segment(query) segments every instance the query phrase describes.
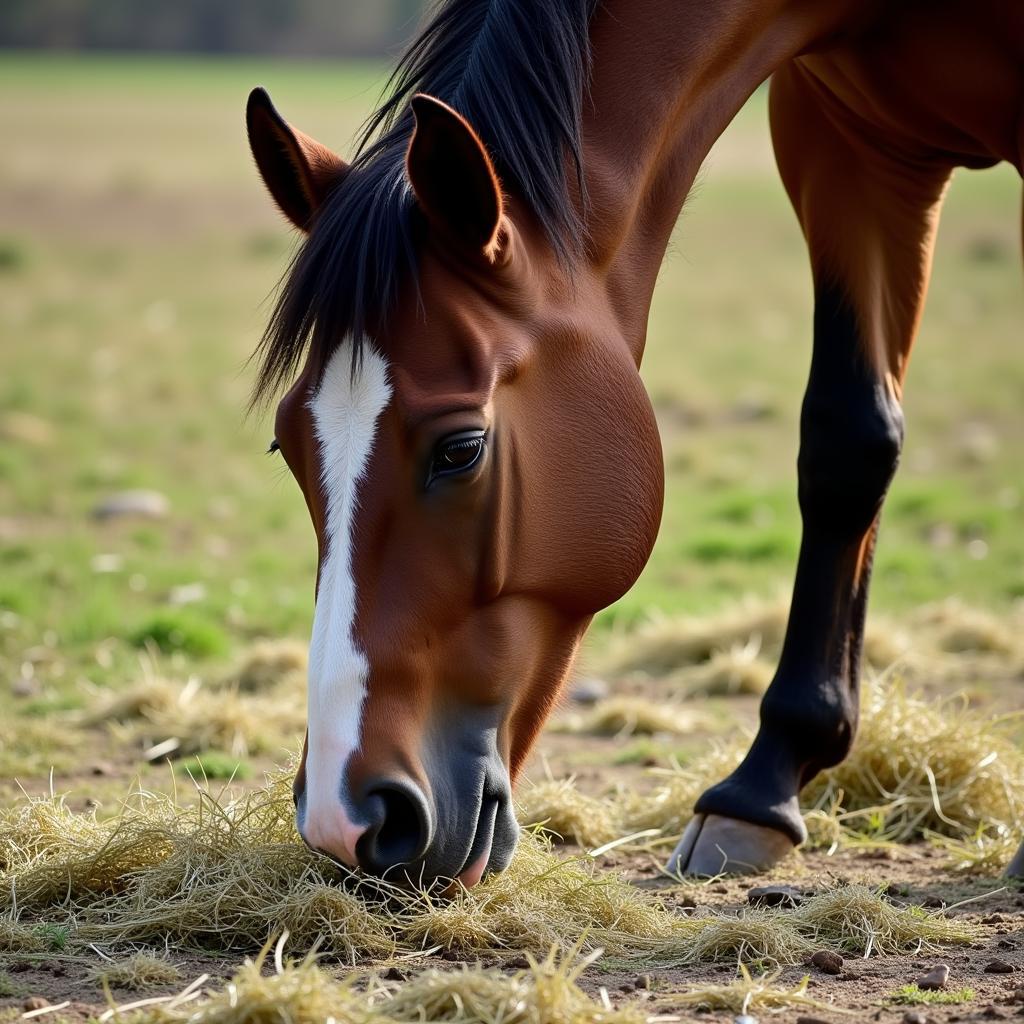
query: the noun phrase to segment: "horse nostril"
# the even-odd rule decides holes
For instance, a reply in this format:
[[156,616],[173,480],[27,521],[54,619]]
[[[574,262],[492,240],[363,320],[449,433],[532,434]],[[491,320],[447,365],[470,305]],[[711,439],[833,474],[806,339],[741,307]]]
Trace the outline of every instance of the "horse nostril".
[[429,846],[431,835],[431,817],[425,796],[414,784],[396,781],[371,785],[364,802],[365,818],[370,823],[356,845],[356,853],[361,866],[372,873],[381,874],[398,865],[412,862],[423,856]]

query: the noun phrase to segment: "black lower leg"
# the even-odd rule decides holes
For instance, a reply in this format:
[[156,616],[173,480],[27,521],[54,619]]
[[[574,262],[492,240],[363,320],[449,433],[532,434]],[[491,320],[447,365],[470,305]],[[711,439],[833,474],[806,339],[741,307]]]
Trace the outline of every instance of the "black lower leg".
[[798,489],[804,529],[788,626],[777,672],[761,704],[759,732],[742,764],[727,778],[700,796],[695,811],[718,814],[777,828],[799,843],[807,836],[798,805],[799,790],[819,771],[844,759],[853,741],[858,718],[858,675],[872,553],[880,507],[896,466],[902,441],[902,413],[883,372],[872,365],[859,333],[856,316],[836,288],[819,287],[816,297],[814,347],[810,377],[802,410]]

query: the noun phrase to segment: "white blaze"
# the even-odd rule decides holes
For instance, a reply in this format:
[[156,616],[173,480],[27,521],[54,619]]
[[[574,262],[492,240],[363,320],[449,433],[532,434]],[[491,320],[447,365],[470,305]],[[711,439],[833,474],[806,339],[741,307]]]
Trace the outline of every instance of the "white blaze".
[[304,815],[299,825],[307,842],[354,865],[354,843],[363,830],[351,820],[345,803],[344,778],[346,763],[358,745],[369,666],[353,635],[357,593],[352,568],[352,533],[359,488],[374,441],[378,418],[392,396],[384,359],[366,343],[359,371],[352,377],[350,345],[340,346],[328,363],[320,388],[309,403],[319,446],[320,472],[327,505],[325,551],[321,566],[310,649],[308,677],[308,740]]

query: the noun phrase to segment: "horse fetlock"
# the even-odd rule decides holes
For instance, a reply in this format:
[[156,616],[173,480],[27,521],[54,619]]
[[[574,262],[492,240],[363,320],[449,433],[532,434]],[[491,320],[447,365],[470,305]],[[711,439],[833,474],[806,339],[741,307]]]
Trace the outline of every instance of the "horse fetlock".
[[797,846],[806,839],[807,832],[799,809],[800,765],[792,756],[787,746],[767,736],[762,728],[742,763],[727,777],[701,794],[695,804],[695,813],[721,816],[773,829],[786,835]]

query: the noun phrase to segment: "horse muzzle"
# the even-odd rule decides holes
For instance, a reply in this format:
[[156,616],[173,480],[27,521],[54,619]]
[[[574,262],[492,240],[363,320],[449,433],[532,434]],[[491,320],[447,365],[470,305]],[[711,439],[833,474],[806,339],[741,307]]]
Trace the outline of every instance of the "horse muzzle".
[[421,749],[422,778],[396,769],[373,770],[364,751],[353,758],[338,785],[339,800],[330,820],[324,820],[323,801],[318,802],[317,820],[311,817],[304,788],[296,793],[298,828],[306,843],[335,860],[400,885],[423,887],[456,880],[471,888],[486,874],[503,870],[511,859],[520,832],[513,813],[509,773],[497,750],[497,713],[492,709],[459,709],[458,714],[450,713],[430,729]]

